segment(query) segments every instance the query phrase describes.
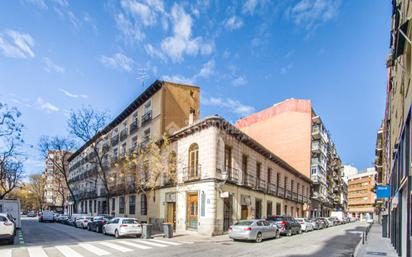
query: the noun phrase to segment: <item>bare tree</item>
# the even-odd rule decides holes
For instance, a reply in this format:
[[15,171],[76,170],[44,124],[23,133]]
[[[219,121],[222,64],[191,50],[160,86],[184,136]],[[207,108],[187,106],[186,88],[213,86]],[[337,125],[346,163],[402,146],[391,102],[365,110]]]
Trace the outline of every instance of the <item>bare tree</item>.
[[[85,107],[77,111],[72,111],[68,120],[69,133],[74,136],[85,144],[88,143],[88,147],[82,152],[83,157],[92,165],[93,169],[92,173],[95,178],[95,182],[99,178],[103,185],[106,192],[107,214],[109,214],[110,206],[111,189],[109,185],[109,170],[107,166],[108,154],[108,148],[103,147],[104,137],[102,130],[106,125],[109,119],[109,116],[107,112],[101,112],[94,110],[91,106]],[[95,187],[97,187],[97,183],[95,183]]]
[[45,192],[46,182],[45,177],[41,174],[35,174],[30,176],[30,179],[29,190],[32,195],[34,199],[36,204],[35,208],[42,210],[44,206],[45,202]]
[[21,159],[21,155],[18,150],[19,146],[23,142],[22,137],[22,131],[23,125],[18,121],[21,114],[16,108],[7,106],[7,105],[0,103],[0,199],[5,198],[12,190],[18,186],[22,178],[23,166]]
[[52,163],[53,167],[54,185],[54,191],[61,196],[62,200],[62,207],[64,207],[66,196],[66,189],[68,190],[72,200],[73,200],[75,207],[78,200],[75,197],[73,189],[69,182],[69,170],[68,159],[71,155],[75,148],[75,141],[69,138],[65,137],[56,136],[52,137],[44,136],[40,138],[38,147],[43,157],[46,161]]

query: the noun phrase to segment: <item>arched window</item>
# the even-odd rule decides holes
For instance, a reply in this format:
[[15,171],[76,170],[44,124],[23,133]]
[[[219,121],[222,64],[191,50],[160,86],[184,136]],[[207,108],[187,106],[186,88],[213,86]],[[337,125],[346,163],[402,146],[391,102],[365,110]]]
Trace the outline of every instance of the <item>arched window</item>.
[[189,149],[189,170],[188,174],[189,178],[195,178],[199,176],[199,172],[198,165],[199,167],[198,158],[198,154],[199,148],[197,144],[195,143],[191,145]]
[[147,198],[145,194],[142,194],[141,197],[141,215],[145,215],[143,216],[147,215]]

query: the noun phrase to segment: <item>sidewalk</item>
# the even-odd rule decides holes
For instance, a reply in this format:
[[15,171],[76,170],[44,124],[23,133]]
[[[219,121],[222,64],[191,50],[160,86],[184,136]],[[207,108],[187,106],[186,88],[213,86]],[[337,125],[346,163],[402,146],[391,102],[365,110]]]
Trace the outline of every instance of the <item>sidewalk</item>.
[[[174,233],[173,236],[172,240],[182,241],[199,242],[218,242],[231,241],[227,235],[222,235],[216,236],[210,237],[212,236],[203,236],[198,234],[197,232],[186,231],[183,233]],[[154,230],[153,232],[152,230],[152,237],[155,238],[159,238],[164,236],[163,232],[158,230]]]
[[368,235],[367,240],[363,246],[361,242],[354,255],[356,257],[374,257],[379,256],[394,257],[398,257],[397,253],[392,246],[389,238],[382,238],[382,226],[379,224],[373,224],[370,230]]

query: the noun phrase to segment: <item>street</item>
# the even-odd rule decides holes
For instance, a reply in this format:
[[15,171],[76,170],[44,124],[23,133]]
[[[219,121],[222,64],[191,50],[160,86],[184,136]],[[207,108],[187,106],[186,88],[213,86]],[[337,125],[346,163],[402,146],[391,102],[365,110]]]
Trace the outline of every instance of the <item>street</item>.
[[0,249],[0,257],[47,257],[81,257],[104,256],[120,256],[124,257],[141,255],[150,256],[279,256],[294,256],[339,257],[350,256],[360,239],[360,234],[367,225],[362,223],[352,223],[290,237],[284,237],[274,240],[267,240],[259,244],[248,242],[234,242],[226,236],[207,238],[185,235],[180,235],[170,239],[156,237],[149,240],[130,238],[116,239],[112,237],[56,223],[40,223],[35,219],[24,218],[22,222],[22,240],[16,238],[15,245],[11,246],[1,244]]

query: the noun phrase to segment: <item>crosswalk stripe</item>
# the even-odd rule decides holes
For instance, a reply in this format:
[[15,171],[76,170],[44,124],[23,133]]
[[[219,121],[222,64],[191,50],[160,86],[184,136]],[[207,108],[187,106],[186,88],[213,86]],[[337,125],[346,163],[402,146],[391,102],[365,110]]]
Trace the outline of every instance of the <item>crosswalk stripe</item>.
[[83,257],[83,256],[72,249],[68,246],[64,245],[60,246],[55,246],[57,250],[59,250],[64,256],[69,257]]
[[128,252],[133,250],[129,248],[128,248],[118,245],[108,242],[99,242],[99,244],[100,244],[107,247],[123,252]]
[[44,251],[42,247],[31,247],[27,248],[27,249],[30,257],[48,257],[46,253]]
[[118,241],[118,243],[119,243],[130,246],[141,249],[151,249],[152,247],[144,245],[141,245],[137,243],[133,242],[134,243],[127,241]]
[[0,256],[5,257],[11,257],[12,255],[12,250],[10,249],[2,249],[4,250],[0,250]]
[[181,245],[181,243],[174,242],[170,241],[166,241],[154,239],[149,240],[151,241],[165,244],[174,245]]
[[93,253],[99,256],[107,255],[111,254],[110,253],[95,246],[87,243],[80,243],[79,246],[87,250],[88,251]]
[[136,242],[145,244],[158,247],[167,247],[168,245],[161,244],[147,241],[140,239],[140,240],[138,239],[134,239],[136,240],[132,240]]
[[195,242],[185,241],[176,241],[183,244],[192,244]]

